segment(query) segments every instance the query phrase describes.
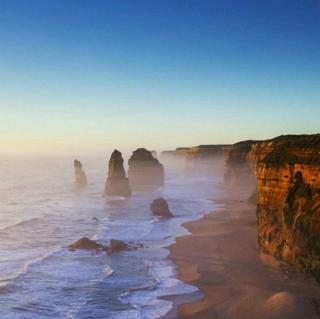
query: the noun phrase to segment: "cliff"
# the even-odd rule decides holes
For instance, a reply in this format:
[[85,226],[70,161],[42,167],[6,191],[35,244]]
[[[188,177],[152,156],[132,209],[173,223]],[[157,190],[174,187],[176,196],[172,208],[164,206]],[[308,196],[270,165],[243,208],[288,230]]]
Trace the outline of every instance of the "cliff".
[[246,182],[256,184],[252,177],[256,176],[257,202],[258,239],[262,251],[273,255],[279,260],[289,264],[296,270],[302,272],[308,272],[320,280],[320,134],[314,135],[287,135],[264,141],[249,141],[237,143],[230,152],[226,164],[226,173],[225,180],[227,185],[236,185]]
[[231,149],[232,145],[198,145],[200,146],[186,147],[179,147],[174,150],[168,150],[161,152],[161,156],[165,158],[166,157],[183,157],[193,159],[205,159],[217,157],[225,156],[227,152]]
[[185,170],[189,172],[204,173],[214,173],[218,169],[222,169],[218,165],[222,165],[225,157],[232,145],[198,145],[200,146],[188,147],[179,147],[174,150],[170,151],[163,151],[160,156],[165,160],[175,161],[178,165],[182,165]]
[[264,148],[269,150],[265,156],[257,162],[256,170],[258,195],[257,200],[258,234],[258,241],[263,251],[272,254],[277,258],[291,265],[296,270],[310,273],[320,280],[320,135],[304,135],[300,136],[282,136],[267,142]]
[[129,181],[124,170],[122,154],[118,150],[114,150],[110,158],[109,163],[108,176],[105,185],[105,194],[108,195],[131,196],[131,189],[129,185]]
[[140,149],[135,150],[132,155],[128,162],[129,167],[128,172],[128,176],[131,188],[137,190],[146,190],[164,185],[164,169],[162,164],[153,156],[151,152],[143,148],[138,148]]
[[255,157],[251,152],[253,148],[258,148],[260,141],[247,140],[249,141],[244,141],[234,144],[228,153],[226,159],[226,168],[224,176],[224,180],[226,185],[231,186],[247,185],[249,187],[255,187],[256,182],[254,173]]

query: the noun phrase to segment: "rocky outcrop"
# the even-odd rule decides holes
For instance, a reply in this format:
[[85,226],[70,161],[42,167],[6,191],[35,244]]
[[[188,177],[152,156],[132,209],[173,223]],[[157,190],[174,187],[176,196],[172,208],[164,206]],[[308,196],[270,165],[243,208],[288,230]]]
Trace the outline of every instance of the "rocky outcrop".
[[100,244],[93,240],[83,237],[67,247],[71,250],[75,250],[79,249],[83,250],[87,250],[106,251],[108,254],[135,249],[142,246],[133,245],[130,245],[121,240],[113,239],[110,240],[109,246]]
[[109,162],[109,166],[108,175],[105,185],[105,195],[116,195],[123,196],[127,197],[131,195],[131,190],[128,179],[124,170],[122,154],[118,150],[114,150],[110,158]]
[[119,252],[123,251],[130,250],[130,246],[123,241],[121,240],[111,239],[110,242],[110,244],[107,251],[109,255],[110,254],[115,253],[115,252]]
[[163,166],[157,159],[153,157],[151,152],[143,148],[140,148],[134,151],[128,163],[129,164],[128,175],[129,180],[131,188],[135,190],[146,190],[164,185],[164,171]]
[[82,167],[82,165],[80,161],[76,159],[75,158],[74,163],[75,177],[76,183],[77,185],[82,186],[87,184],[87,178],[85,173]]
[[83,237],[75,242],[75,243],[69,245],[68,248],[71,250],[81,249],[85,250],[89,250],[106,251],[107,249],[107,247],[96,242],[96,241],[88,239],[87,237]]
[[165,218],[169,218],[173,217],[173,215],[170,210],[168,204],[166,200],[162,198],[157,198],[151,203],[150,208],[154,215],[160,216]]
[[269,151],[264,157],[257,161],[256,169],[257,181],[257,192],[258,241],[263,251],[272,254],[277,258],[289,264],[297,271],[309,272],[320,281],[320,135],[303,135],[301,136],[282,136],[265,143],[259,147]]
[[226,170],[225,183],[231,185],[246,185],[254,182],[254,175],[256,180],[256,192],[258,228],[258,241],[263,252],[271,254],[279,260],[291,265],[297,271],[310,273],[320,281],[320,134],[313,135],[287,135],[264,141],[248,141],[237,143],[230,152],[226,164]]

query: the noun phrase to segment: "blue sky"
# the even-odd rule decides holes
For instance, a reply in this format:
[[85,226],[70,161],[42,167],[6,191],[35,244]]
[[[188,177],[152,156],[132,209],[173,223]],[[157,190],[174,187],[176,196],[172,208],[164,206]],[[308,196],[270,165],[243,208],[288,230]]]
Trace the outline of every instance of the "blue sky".
[[130,149],[140,146],[157,149],[212,143],[231,143],[250,138],[266,138],[289,133],[319,133],[320,105],[320,2],[315,0],[223,1],[164,1],[93,1],[0,0],[0,138],[1,152],[56,152],[60,153],[99,152],[115,148]]

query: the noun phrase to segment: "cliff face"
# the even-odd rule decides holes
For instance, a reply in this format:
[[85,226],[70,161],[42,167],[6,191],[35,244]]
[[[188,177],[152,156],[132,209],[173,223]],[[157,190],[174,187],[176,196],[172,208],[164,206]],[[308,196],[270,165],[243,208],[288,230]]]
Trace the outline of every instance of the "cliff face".
[[162,151],[161,156],[165,159],[175,160],[180,167],[183,166],[187,172],[204,173],[215,173],[217,169],[221,169],[221,164],[223,164],[224,159],[231,147],[231,145],[200,145],[193,147],[184,147],[176,148],[176,150],[170,151]]
[[[190,159],[191,160],[208,160],[218,158],[222,158],[224,157],[226,153],[231,147],[230,145],[200,145],[198,146],[189,148],[185,151],[186,157]],[[179,153],[179,148],[178,151]]]
[[110,158],[109,162],[109,166],[108,175],[105,185],[105,194],[108,195],[131,196],[131,191],[128,179],[125,172],[123,165],[123,161],[122,154],[115,149]]
[[230,149],[231,149],[233,145],[198,145],[200,146],[188,147],[179,147],[174,150],[170,150],[161,152],[161,156],[166,157],[182,157],[192,159],[205,159],[225,156]]
[[87,178],[85,173],[82,167],[82,165],[80,161],[78,160],[74,160],[74,168],[75,174],[76,184],[80,186],[83,186],[87,184]]
[[139,190],[148,190],[146,189],[162,186],[164,183],[164,172],[163,165],[157,160],[159,159],[154,158],[151,152],[143,148],[140,148],[134,151],[128,163],[129,167],[128,172],[128,176],[132,189]]
[[229,154],[226,164],[227,168],[225,179],[227,184],[231,185],[252,182],[256,176],[257,201],[258,239],[262,251],[273,255],[278,259],[289,264],[296,270],[310,273],[320,280],[320,135],[288,135],[261,142],[249,141],[237,143]]
[[226,185],[231,186],[237,186],[245,184],[246,185],[253,188],[256,184],[254,172],[254,168],[255,159],[252,158],[253,154],[251,153],[253,146],[259,147],[260,141],[256,141],[248,140],[249,141],[244,141],[234,144],[227,155],[226,160],[226,168],[224,176],[224,180]]
[[257,195],[258,235],[259,243],[263,251],[272,254],[277,258],[286,262],[293,266],[296,270],[310,272],[320,281],[320,135],[312,135],[308,136],[290,136],[277,138],[265,145],[269,150],[268,154],[258,161],[256,167],[258,197]]

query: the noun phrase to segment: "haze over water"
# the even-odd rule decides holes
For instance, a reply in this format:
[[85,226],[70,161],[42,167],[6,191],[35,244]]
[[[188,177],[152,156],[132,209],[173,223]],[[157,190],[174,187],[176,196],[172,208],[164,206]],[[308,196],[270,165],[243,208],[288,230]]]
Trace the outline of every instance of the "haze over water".
[[[99,0],[0,0],[0,301],[0,319],[43,319],[47,318],[102,319],[158,318],[172,309],[172,302],[157,297],[174,294],[199,293],[196,288],[178,281],[175,266],[168,258],[168,246],[187,232],[182,223],[200,218],[218,207],[210,198],[218,198],[222,188],[223,160],[209,173],[188,174],[181,160],[172,166],[165,163],[165,185],[159,189],[133,193],[130,198],[103,196],[107,172],[107,161],[115,148],[125,156],[125,170],[131,151],[141,147],[159,151],[210,144],[230,144],[249,139],[261,140],[284,134],[305,134],[318,132],[320,113],[320,5],[318,0],[219,1],[213,0],[163,0],[159,1]],[[85,236],[106,245],[113,239],[118,239],[137,245],[138,249],[110,255],[88,251],[70,251],[67,246]],[[161,219],[150,212],[150,204],[156,197],[165,197],[174,215],[173,219]],[[85,188],[76,187],[72,163],[75,158],[81,160],[89,182]]]
[[[164,248],[175,241],[175,237],[188,232],[180,225],[186,221],[200,218],[204,213],[216,208],[215,204],[208,200],[221,180],[213,177],[195,176],[185,176],[182,171],[167,170],[166,184],[162,189],[155,191],[136,193],[129,199],[118,197],[106,198],[102,196],[106,172],[106,161],[99,159],[84,163],[90,184],[85,188],[77,188],[74,182],[72,162],[64,159],[16,160],[1,160],[1,169],[2,177],[0,187],[2,198],[0,214],[0,275],[0,303],[2,311],[1,318],[11,319],[24,318],[157,318],[167,312],[172,306],[171,302],[157,299],[161,295],[196,292],[196,288],[182,283],[175,279],[175,266],[167,259],[168,251]],[[106,243],[112,238],[124,240],[145,245],[141,249],[110,255],[88,251],[69,251],[66,246],[84,236]],[[163,195],[168,201],[175,218],[167,220],[152,216],[149,206],[153,199]],[[98,222],[92,219],[97,216]]]

